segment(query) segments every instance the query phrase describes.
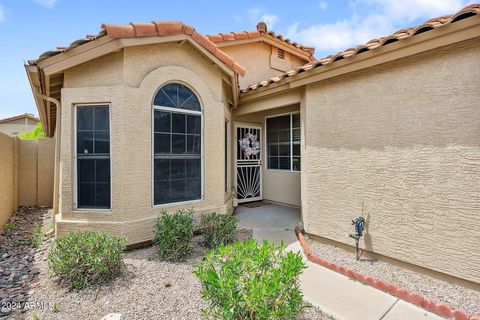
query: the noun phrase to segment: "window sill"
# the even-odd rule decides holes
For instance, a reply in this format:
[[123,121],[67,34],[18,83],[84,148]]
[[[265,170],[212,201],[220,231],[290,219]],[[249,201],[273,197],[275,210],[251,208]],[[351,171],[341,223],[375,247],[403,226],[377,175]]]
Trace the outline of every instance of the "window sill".
[[78,213],[91,213],[89,212],[96,213],[111,213],[112,211],[112,209],[97,209],[93,208],[89,209],[85,208],[75,208],[72,212],[73,214]]
[[265,171],[270,172],[275,172],[292,173],[299,173],[302,171],[300,170],[296,170],[280,169],[265,169]]
[[200,199],[192,200],[180,202],[176,202],[170,203],[153,205],[152,207],[155,208],[163,208],[180,206],[185,205],[192,204],[196,204],[201,202],[204,200],[203,197]]

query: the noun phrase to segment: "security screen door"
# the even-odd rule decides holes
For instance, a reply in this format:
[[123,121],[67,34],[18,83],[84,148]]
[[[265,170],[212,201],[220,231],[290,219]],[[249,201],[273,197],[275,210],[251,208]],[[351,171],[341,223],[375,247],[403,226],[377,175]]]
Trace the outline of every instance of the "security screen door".
[[236,133],[236,188],[237,198],[239,203],[262,200],[262,197],[261,153],[261,127],[251,126],[244,126],[237,123],[235,127]]

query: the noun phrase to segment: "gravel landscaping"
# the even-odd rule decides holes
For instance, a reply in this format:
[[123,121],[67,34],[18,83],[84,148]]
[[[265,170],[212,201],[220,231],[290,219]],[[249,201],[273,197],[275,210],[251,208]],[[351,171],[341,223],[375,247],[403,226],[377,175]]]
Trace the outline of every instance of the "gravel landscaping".
[[[201,310],[205,305],[200,295],[201,288],[200,283],[192,272],[195,266],[204,256],[206,250],[200,243],[200,236],[195,237],[195,248],[185,261],[180,263],[164,262],[156,259],[156,248],[152,246],[129,251],[125,254],[123,271],[120,276],[108,284],[79,291],[70,290],[49,275],[46,258],[52,239],[43,239],[42,247],[38,250],[29,248],[25,239],[29,238],[28,227],[24,231],[16,235],[15,242],[25,242],[22,250],[28,251],[27,260],[31,260],[28,266],[28,277],[24,279],[27,284],[22,290],[22,295],[13,296],[1,288],[2,302],[4,295],[16,303],[19,297],[24,301],[28,301],[32,309],[9,313],[8,319],[100,319],[109,314],[116,313],[121,314],[121,319],[202,319]],[[28,219],[23,219],[27,225],[44,220],[44,226],[50,223],[46,212],[39,209],[28,213]],[[308,308],[299,320],[314,320],[332,319],[315,308]],[[2,250],[12,257],[15,248],[14,244],[6,244],[13,238],[3,237]],[[251,236],[251,230],[238,230],[235,239],[244,240]],[[11,285],[14,278],[2,276],[2,284]],[[22,217],[23,212],[16,215],[15,221]],[[0,255],[2,266],[7,261]],[[31,215],[37,215],[35,220]],[[6,309],[3,315],[7,315]]]
[[363,258],[357,262],[355,258],[355,253],[330,245],[307,239],[311,249],[314,254],[326,260],[352,269],[366,276],[371,276],[375,278],[380,279],[412,291],[420,292],[424,297],[426,297],[436,301],[449,304],[452,308],[465,310],[470,315],[480,315],[480,292],[434,278],[412,271],[398,267],[386,262]]

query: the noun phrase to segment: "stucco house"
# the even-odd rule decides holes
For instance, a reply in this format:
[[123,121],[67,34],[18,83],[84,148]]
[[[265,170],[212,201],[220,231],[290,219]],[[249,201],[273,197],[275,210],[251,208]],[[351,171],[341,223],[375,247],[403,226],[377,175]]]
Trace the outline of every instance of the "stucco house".
[[0,119],[0,132],[4,133],[10,136],[16,136],[21,133],[31,131],[37,124],[40,120],[32,114],[27,113],[23,114],[6,118]]
[[57,236],[73,229],[103,230],[127,237],[131,245],[151,240],[154,220],[162,209],[192,208],[197,212],[229,212],[238,203],[263,199],[301,208],[303,227],[311,236],[340,245],[354,244],[345,236],[352,218],[362,214],[366,219],[366,234],[361,243],[362,248],[388,259],[419,268],[451,280],[478,287],[480,283],[480,119],[480,5],[471,5],[454,14],[432,19],[419,26],[400,30],[392,34],[318,60],[314,58],[314,49],[300,45],[270,31],[264,23],[259,23],[256,30],[203,36],[190,26],[177,22],[132,23],[125,25],[104,24],[99,34],[75,41],[69,46],[46,52],[25,66],[45,132],[56,139],[54,202]]

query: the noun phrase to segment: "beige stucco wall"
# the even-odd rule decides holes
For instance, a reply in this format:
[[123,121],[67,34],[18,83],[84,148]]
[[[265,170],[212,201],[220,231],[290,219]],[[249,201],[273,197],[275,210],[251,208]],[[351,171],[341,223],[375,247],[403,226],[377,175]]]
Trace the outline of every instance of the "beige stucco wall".
[[[62,235],[72,229],[104,230],[127,238],[130,244],[152,240],[155,219],[162,210],[194,209],[197,213],[211,211],[224,212],[232,209],[231,195],[224,190],[224,169],[223,129],[225,118],[229,117],[229,111],[223,100],[222,71],[200,52],[189,44],[170,43],[127,48],[109,58],[99,59],[65,71],[65,86],[62,90],[61,179],[61,212],[57,217],[57,235]],[[203,109],[203,145],[204,195],[202,200],[182,205],[172,204],[152,207],[152,99],[158,88],[170,81],[184,82],[195,90],[202,103]],[[101,103],[110,103],[111,128],[112,190],[112,209],[100,211],[74,210],[73,196],[74,192],[72,177],[75,173],[73,163],[73,139],[74,135],[73,118],[74,105],[78,103]]]
[[18,205],[35,205],[47,207],[51,207],[53,200],[53,186],[54,164],[54,139],[47,138],[36,140],[22,140],[17,138],[18,158],[17,167],[18,165]]
[[16,208],[15,179],[15,149],[14,138],[13,138],[2,133],[0,133],[0,203],[0,230],[8,220]]
[[[233,57],[236,62],[246,69],[246,73],[244,77],[240,77],[240,87],[244,88],[250,85],[290,70],[298,66],[304,65],[308,61],[304,61],[297,57],[285,51],[285,60],[278,61],[277,54],[277,48],[265,42],[250,42],[252,43],[239,44],[228,46],[222,46],[221,50],[232,57]],[[277,69],[274,67],[279,67],[282,69]]]
[[316,86],[307,88],[305,102],[302,108],[302,120],[305,126],[302,165],[302,213],[306,232],[353,245],[353,240],[344,236],[352,231],[351,219],[363,214],[367,222],[367,233],[360,243],[363,248],[386,256],[475,282],[480,284],[480,252],[478,248],[480,236],[480,111],[478,103],[480,99],[478,80],[480,76],[480,39],[428,52],[359,73],[325,81]]
[[[296,172],[280,170],[266,170],[266,163],[265,122],[265,118],[269,116],[279,115],[299,111],[300,109],[298,105],[286,107],[273,109],[266,111],[260,112],[234,117],[234,121],[259,125],[262,129],[261,143],[262,147],[261,151],[263,155],[262,158],[262,190],[264,199],[294,206],[301,206],[301,187],[300,189],[301,176],[300,172]],[[235,140],[232,142],[236,145],[237,141]]]

